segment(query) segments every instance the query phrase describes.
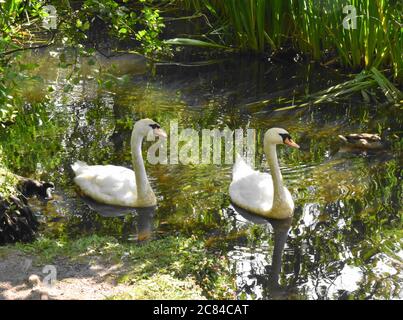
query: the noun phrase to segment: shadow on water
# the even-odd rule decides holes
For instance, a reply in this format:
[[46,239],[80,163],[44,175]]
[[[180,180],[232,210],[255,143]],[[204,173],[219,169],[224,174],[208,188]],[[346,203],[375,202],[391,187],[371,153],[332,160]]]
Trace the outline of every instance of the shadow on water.
[[[232,230],[245,232],[245,238],[225,240],[229,248],[226,252],[237,275],[238,297],[269,299],[282,297],[300,299],[335,299],[402,298],[402,275],[401,222],[402,202],[401,163],[403,146],[401,137],[403,125],[399,107],[357,103],[353,100],[327,103],[313,107],[277,112],[275,108],[287,106],[286,101],[306,92],[315,92],[339,82],[342,78],[314,65],[288,64],[280,65],[257,59],[227,59],[213,65],[184,67],[156,65],[153,70],[132,65],[134,60],[126,63],[131,66],[125,81],[118,79],[110,85],[111,77],[121,77],[125,58],[120,56],[115,70],[112,63],[103,64],[111,68],[104,74],[84,60],[79,62],[83,77],[65,93],[66,80],[71,70],[58,68],[58,48],[51,56],[46,52],[28,57],[39,64],[38,73],[45,81],[25,90],[28,101],[41,101],[48,92],[48,85],[53,87],[47,106],[26,103],[15,124],[0,132],[1,145],[6,166],[20,175],[55,182],[55,200],[36,205],[43,221],[42,232],[48,236],[73,238],[96,234],[113,236],[121,240],[136,240],[141,229],[162,236],[173,232],[196,235],[207,239],[211,234],[229,234]],[[157,165],[146,164],[148,176],[158,199],[158,210],[144,213],[104,207],[83,201],[74,189],[70,164],[79,159],[90,164],[112,164],[131,167],[130,134],[134,121],[146,117],[156,120],[168,131],[172,120],[177,121],[180,129],[257,129],[256,169],[268,171],[262,148],[262,138],[265,130],[273,126],[286,128],[301,147],[300,151],[279,147],[278,152],[283,178],[294,199],[296,207],[291,226],[280,226],[275,223],[232,215],[228,194],[232,165],[161,164]],[[338,135],[359,132],[378,132],[390,127],[396,138],[392,140],[390,149],[375,154],[342,152]]]

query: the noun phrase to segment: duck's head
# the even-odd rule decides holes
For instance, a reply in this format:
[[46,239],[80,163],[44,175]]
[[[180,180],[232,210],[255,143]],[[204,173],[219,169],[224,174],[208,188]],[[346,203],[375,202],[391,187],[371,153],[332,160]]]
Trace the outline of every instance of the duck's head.
[[273,145],[282,144],[287,145],[287,146],[295,148],[299,148],[299,145],[295,143],[292,139],[290,134],[285,129],[279,128],[272,128],[268,130],[267,130],[264,137],[264,145],[275,144]]
[[166,132],[164,131],[158,123],[150,119],[142,119],[138,121],[137,121],[134,126],[133,128],[133,132],[143,137],[150,137],[151,135],[157,137],[166,138],[167,136]]

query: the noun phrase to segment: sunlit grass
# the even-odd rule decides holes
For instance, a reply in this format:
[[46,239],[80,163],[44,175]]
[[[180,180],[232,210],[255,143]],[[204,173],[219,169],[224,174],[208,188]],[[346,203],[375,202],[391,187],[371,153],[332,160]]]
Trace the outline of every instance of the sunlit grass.
[[120,243],[113,237],[102,237],[94,235],[88,237],[84,237],[74,240],[41,238],[30,244],[18,244],[6,247],[1,254],[6,257],[7,251],[16,249],[26,254],[35,256],[35,264],[55,263],[58,258],[68,259],[74,262],[90,261],[101,259],[121,266],[121,271],[118,275],[118,282],[133,286],[133,291],[128,293],[124,296],[111,298],[161,299],[162,298],[175,297],[179,299],[190,298],[233,298],[233,280],[227,258],[220,256],[219,252],[212,251],[207,249],[203,240],[193,237],[188,238],[171,236],[141,244]]

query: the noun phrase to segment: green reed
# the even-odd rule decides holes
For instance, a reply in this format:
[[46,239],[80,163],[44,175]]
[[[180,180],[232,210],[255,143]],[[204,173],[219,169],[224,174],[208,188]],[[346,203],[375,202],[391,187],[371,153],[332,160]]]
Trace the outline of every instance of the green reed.
[[317,92],[306,95],[302,100],[297,103],[293,101],[289,101],[290,106],[282,107],[275,110],[277,111],[281,111],[315,105],[325,102],[334,101],[345,98],[347,98],[356,93],[361,93],[364,99],[364,101],[369,102],[371,101],[370,97],[374,89],[380,89],[383,93],[387,101],[386,105],[403,101],[403,93],[397,88],[379,71],[374,66],[368,71],[365,70],[358,74],[352,79]]
[[[376,68],[390,68],[395,79],[401,81],[403,74],[403,63],[402,52],[403,40],[402,17],[403,7],[400,1],[393,0],[237,0],[181,0],[185,7],[197,11],[203,11],[216,18],[216,27],[226,31],[225,45],[233,45],[244,51],[252,51],[260,53],[278,50],[282,47],[291,47],[309,55],[312,59],[326,63],[337,63],[352,70]],[[342,22],[348,14],[342,11],[345,5],[353,5],[356,9],[356,28],[345,29]]]

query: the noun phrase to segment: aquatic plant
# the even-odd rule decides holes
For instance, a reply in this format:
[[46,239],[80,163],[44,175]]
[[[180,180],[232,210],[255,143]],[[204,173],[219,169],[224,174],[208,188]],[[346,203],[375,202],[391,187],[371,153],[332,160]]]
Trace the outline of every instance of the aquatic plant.
[[313,59],[328,64],[338,64],[353,70],[375,67],[390,67],[394,78],[401,81],[403,74],[403,59],[401,54],[403,47],[402,16],[402,2],[390,0],[354,0],[349,3],[356,11],[351,13],[352,20],[348,20],[348,10],[342,12],[347,2],[339,0],[325,0],[321,1],[313,0],[290,1],[276,0],[242,1],[233,0],[223,1],[211,0],[207,1],[193,0],[180,0],[186,8],[208,14],[215,28],[223,40],[222,45],[232,45],[244,51],[253,51],[258,53],[275,52],[288,47],[299,51]]
[[277,111],[281,111],[301,107],[309,106],[331,101],[335,101],[349,97],[354,94],[361,93],[366,102],[371,102],[371,96],[375,96],[370,90],[376,89],[380,89],[383,93],[389,103],[397,103],[403,99],[403,93],[397,88],[379,71],[374,66],[368,71],[364,71],[357,75],[352,79],[317,92],[306,95],[302,100],[305,101],[297,104],[293,103],[289,106],[278,108]]

